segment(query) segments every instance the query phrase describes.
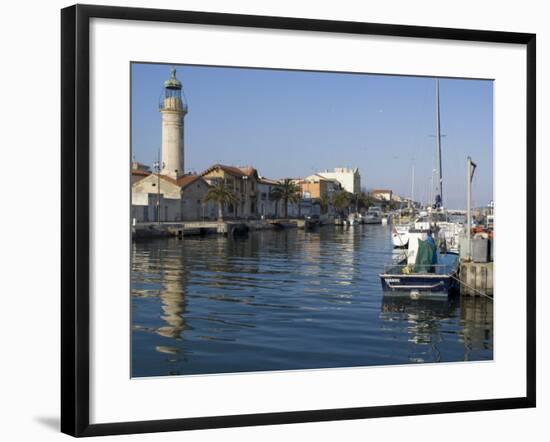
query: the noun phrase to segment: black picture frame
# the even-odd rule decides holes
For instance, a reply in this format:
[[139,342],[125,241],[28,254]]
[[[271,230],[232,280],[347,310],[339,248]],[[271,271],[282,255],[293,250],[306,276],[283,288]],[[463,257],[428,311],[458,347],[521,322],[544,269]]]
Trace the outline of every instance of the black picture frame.
[[[294,18],[87,5],[74,5],[61,11],[61,269],[61,431],[76,437],[244,426],[265,425],[338,420],[535,407],[536,401],[536,174],[536,34],[427,27]],[[338,33],[504,43],[526,46],[527,110],[526,142],[527,148],[527,267],[526,292],[527,300],[526,385],[526,396],[497,399],[301,411],[143,421],[90,424],[89,414],[90,308],[90,229],[89,112],[90,22],[92,18],[165,22]]]

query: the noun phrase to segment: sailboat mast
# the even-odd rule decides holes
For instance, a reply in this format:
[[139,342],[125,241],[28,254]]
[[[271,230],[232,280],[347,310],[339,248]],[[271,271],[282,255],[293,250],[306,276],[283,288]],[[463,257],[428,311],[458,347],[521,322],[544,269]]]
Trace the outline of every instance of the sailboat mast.
[[436,206],[443,207],[443,190],[442,169],[441,146],[440,114],[439,84],[439,79],[436,79],[436,145],[437,167],[438,177],[436,199]]
[[411,192],[411,200],[414,206],[414,187],[415,173],[414,162],[412,165],[412,175]]

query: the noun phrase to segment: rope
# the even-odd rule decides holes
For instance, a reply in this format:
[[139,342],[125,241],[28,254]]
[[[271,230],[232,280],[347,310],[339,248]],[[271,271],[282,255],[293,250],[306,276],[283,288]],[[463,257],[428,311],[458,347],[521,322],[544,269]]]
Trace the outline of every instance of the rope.
[[467,287],[480,295],[485,297],[493,301],[493,297],[486,294],[465,283],[455,276],[453,275],[451,275],[451,277],[458,281],[461,284]]

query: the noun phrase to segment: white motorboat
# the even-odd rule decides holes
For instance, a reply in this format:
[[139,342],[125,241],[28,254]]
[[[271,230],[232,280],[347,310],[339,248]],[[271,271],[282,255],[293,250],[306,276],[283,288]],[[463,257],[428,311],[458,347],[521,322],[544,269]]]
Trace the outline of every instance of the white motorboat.
[[392,231],[392,242],[394,247],[399,248],[407,248],[409,243],[409,233],[411,229],[426,232],[430,229],[434,234],[434,236],[441,245],[447,250],[451,252],[458,252],[460,234],[464,231],[464,224],[455,220],[451,220],[445,211],[441,210],[437,210],[430,213],[424,214],[415,219],[414,223],[407,225],[395,225]]
[[398,248],[407,248],[409,240],[409,231],[410,227],[409,223],[404,225],[394,225],[392,231],[392,239],[393,247]]
[[362,219],[364,224],[382,224],[382,212],[381,208],[376,206],[371,206],[368,210],[366,214]]

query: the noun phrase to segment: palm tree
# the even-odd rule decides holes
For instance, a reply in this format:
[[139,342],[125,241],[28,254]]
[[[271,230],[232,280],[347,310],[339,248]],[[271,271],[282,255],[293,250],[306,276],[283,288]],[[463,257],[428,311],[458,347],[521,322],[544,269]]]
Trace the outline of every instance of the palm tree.
[[350,199],[347,191],[342,190],[337,192],[333,193],[332,202],[333,206],[337,209],[338,212],[342,215],[345,209],[349,207],[350,203]]
[[230,204],[235,204],[237,199],[233,191],[226,185],[225,181],[220,180],[214,184],[209,187],[206,195],[204,198],[204,202],[210,202],[210,201],[218,203],[218,220],[223,222],[223,210],[225,205]]
[[297,203],[300,198],[299,192],[300,190],[298,186],[291,181],[293,180],[286,178],[280,183],[273,187],[271,191],[271,198],[277,202],[283,199],[284,203],[284,218],[288,218],[288,203]]
[[331,202],[329,194],[326,192],[321,195],[321,196],[319,200],[320,208],[322,214],[326,214],[328,211],[330,203]]
[[363,192],[361,192],[358,197],[358,204],[360,208],[364,208],[367,209],[371,206],[374,205],[375,201],[373,197],[369,193]]
[[358,212],[359,208],[360,194],[358,193],[353,193],[348,195],[349,196],[350,204],[352,207],[354,212]]
[[275,202],[275,210],[274,217],[277,218],[278,218],[278,210],[280,198],[277,192],[273,192],[273,188],[271,188],[268,196],[269,200]]

